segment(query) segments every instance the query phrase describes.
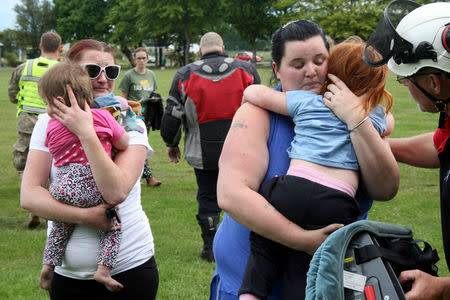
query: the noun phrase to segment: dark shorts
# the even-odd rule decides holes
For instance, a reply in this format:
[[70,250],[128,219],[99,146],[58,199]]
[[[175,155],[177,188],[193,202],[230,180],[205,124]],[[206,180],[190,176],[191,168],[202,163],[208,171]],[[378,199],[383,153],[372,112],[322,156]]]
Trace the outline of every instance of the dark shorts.
[[333,223],[339,223],[348,224],[356,220],[360,213],[360,209],[359,205],[355,199],[346,193],[311,181],[307,179],[295,176],[285,175],[284,176],[276,177],[264,182],[261,188],[261,194],[284,216],[298,225],[307,229],[321,228]]
[[93,299],[97,300],[116,299],[124,300],[133,299],[156,299],[159,282],[159,274],[154,256],[146,262],[139,266],[121,273],[111,276],[125,287],[122,291],[115,293],[110,292],[101,284],[93,280],[81,280],[73,279],[59,275],[56,272],[52,281],[50,297],[53,300],[68,300]]

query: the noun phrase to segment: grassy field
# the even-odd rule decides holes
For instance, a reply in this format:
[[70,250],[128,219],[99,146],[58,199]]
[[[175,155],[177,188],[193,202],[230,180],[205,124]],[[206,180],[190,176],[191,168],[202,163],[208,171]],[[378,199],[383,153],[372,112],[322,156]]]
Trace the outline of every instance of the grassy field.
[[[142,187],[142,204],[149,218],[155,240],[156,258],[160,273],[160,284],[157,299],[206,299],[209,292],[209,283],[214,271],[214,265],[203,262],[198,256],[201,246],[200,229],[195,219],[197,210],[195,177],[192,168],[183,160],[178,164],[173,164],[168,161],[164,145],[159,135],[159,130],[149,133],[149,140],[156,153],[149,161],[154,175],[164,183],[158,188]],[[1,69],[0,74],[0,105],[1,109],[0,126],[0,254],[0,299],[48,299],[47,293],[38,288],[37,281],[41,265],[46,229],[43,223],[37,230],[29,231],[26,226],[28,212],[20,208],[19,201],[20,179],[13,167],[11,160],[12,146],[17,136],[16,129],[15,106],[9,102],[7,95],[7,87],[12,69]],[[430,242],[433,247],[437,248],[441,258],[439,265],[441,276],[449,275],[444,258],[440,227],[438,170],[423,170],[401,165],[401,183],[398,195],[392,201],[375,204],[370,213],[369,219],[410,226],[415,233],[416,237]],[[420,113],[405,89],[391,79],[387,87],[394,96],[395,104],[393,111],[396,121],[396,125],[393,136],[400,137],[431,131],[436,128],[438,115]],[[175,70],[167,68],[165,71],[155,70],[159,88],[158,92],[166,99]],[[259,68],[263,84],[268,84],[271,74],[270,68]],[[116,95],[121,93],[116,89]]]

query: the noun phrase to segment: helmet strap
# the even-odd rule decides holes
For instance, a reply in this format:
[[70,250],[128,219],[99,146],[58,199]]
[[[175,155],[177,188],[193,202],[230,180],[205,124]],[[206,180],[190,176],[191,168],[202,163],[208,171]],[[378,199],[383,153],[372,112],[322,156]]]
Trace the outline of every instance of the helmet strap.
[[409,42],[403,39],[404,38],[400,38],[394,42],[397,44],[395,52],[393,56],[394,61],[398,64],[403,64],[416,63],[422,59],[430,59],[434,62],[437,62],[437,54],[433,47],[429,42],[423,41],[417,46],[415,51],[413,51],[413,45]]
[[446,110],[447,112],[447,103],[449,103],[450,102],[450,98],[448,98],[444,100],[438,99],[432,95],[428,92],[422,87],[419,84],[412,80],[410,80],[421,92],[433,102],[434,102],[436,108],[440,113],[439,124],[439,128],[444,128],[445,126],[445,118],[447,115]]

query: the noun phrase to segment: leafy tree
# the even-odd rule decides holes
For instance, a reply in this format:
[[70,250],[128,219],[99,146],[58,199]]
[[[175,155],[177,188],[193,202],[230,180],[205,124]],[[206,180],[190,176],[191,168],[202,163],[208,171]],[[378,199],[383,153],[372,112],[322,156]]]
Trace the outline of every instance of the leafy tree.
[[197,39],[202,34],[208,31],[213,31],[220,27],[222,22],[221,13],[223,2],[222,0],[213,1],[207,0],[167,0],[163,1],[155,0],[149,0],[141,2],[145,4],[146,8],[140,11],[142,28],[147,30],[147,32],[151,32],[151,38],[160,39],[164,41],[170,41],[174,44],[176,49],[180,49],[184,54],[184,64],[189,63],[189,49],[192,41]]
[[293,20],[297,19],[299,12],[298,0],[277,0],[273,5],[273,7],[279,19],[279,26]]
[[58,16],[57,23],[57,30],[63,40],[71,42],[83,39],[90,38],[106,41],[108,40],[110,33],[113,28],[113,24],[108,23],[105,18],[108,13],[110,8],[115,5],[115,0],[73,0],[69,1],[65,0],[53,0],[54,4],[54,13]]
[[16,39],[17,32],[15,30],[11,29],[6,29],[1,32],[0,33],[0,41],[3,45],[2,49],[4,53],[5,52],[10,52],[16,50],[17,46],[15,41]]
[[164,55],[163,52],[163,47],[166,47],[170,45],[170,40],[171,42],[170,36],[167,34],[161,34],[152,38],[153,44],[155,48],[156,60],[158,66],[162,65],[162,60]]
[[41,35],[47,31],[54,29],[56,24],[56,18],[53,12],[53,8],[52,3],[48,0],[22,0],[21,3],[16,5],[14,9],[17,14],[16,19],[16,34],[15,41],[17,45],[24,48],[29,47],[33,49],[38,49],[39,47]]
[[279,24],[279,20],[277,16],[277,10],[273,7],[278,2],[274,0],[228,0],[226,7],[226,22],[230,23],[238,32],[242,39],[248,43],[252,47],[253,53],[253,62],[255,62],[256,56],[256,47],[258,39],[269,39]]
[[0,64],[3,64],[2,58],[8,67],[9,66],[15,67],[20,63],[19,60],[18,54],[16,50],[17,46],[15,42],[16,31],[12,29],[5,29],[4,31],[0,32],[0,42],[4,45],[1,47],[0,56]]
[[314,21],[320,25],[332,38],[338,41],[342,40],[351,35],[357,35],[366,40],[376,27],[379,19],[382,15],[384,9],[388,1],[372,0],[326,0],[320,1],[316,0],[314,1],[303,2],[299,4],[299,12],[300,16]]
[[[171,40],[165,28],[161,23],[162,21],[156,13],[148,14],[149,6],[148,1],[138,0],[123,0],[117,2],[111,9],[106,17],[106,21],[114,25],[111,34],[111,42],[120,46],[122,53],[126,55],[133,66],[132,52],[135,48],[144,44],[158,46],[168,46]],[[162,55],[161,48],[156,52],[159,63]],[[153,13],[155,9],[151,9]]]
[[[242,39],[236,29],[230,25],[228,29],[221,35],[225,45],[225,50],[228,51],[235,51],[251,49],[251,47],[246,41],[242,40]],[[257,42],[256,46],[258,50],[270,50],[271,44],[269,39],[261,40],[258,39]]]
[[128,59],[133,66],[132,52],[135,48],[142,45],[142,41],[149,35],[139,24],[139,16],[138,14],[139,10],[144,8],[142,5],[142,1],[130,0],[123,0],[117,2],[114,6],[113,5],[105,19],[110,25],[111,23],[113,29],[110,37],[110,41],[118,45],[121,51]]
[[[309,19],[319,24],[331,37],[337,41],[341,41],[351,35],[357,35],[366,40],[368,39],[371,33],[375,30],[379,20],[382,16],[385,8],[391,0],[312,0],[308,1],[297,1],[294,6],[293,10],[296,14],[296,18],[304,18]],[[434,1],[426,0],[416,0],[416,2],[423,3],[429,3]]]

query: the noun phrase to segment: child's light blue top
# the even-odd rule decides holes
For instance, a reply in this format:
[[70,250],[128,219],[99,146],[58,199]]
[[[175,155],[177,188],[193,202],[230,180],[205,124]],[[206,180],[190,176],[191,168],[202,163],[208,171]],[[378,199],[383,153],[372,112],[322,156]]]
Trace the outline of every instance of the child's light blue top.
[[[355,170],[359,169],[357,158],[350,139],[350,134],[346,124],[339,120],[334,114],[323,102],[322,96],[310,91],[296,90],[298,91],[286,91],[288,112],[293,119],[295,124],[295,137],[287,151],[290,158],[300,159],[327,166]],[[382,106],[377,106],[371,113],[369,117],[377,131],[381,135],[386,131],[387,125],[386,117]]]

